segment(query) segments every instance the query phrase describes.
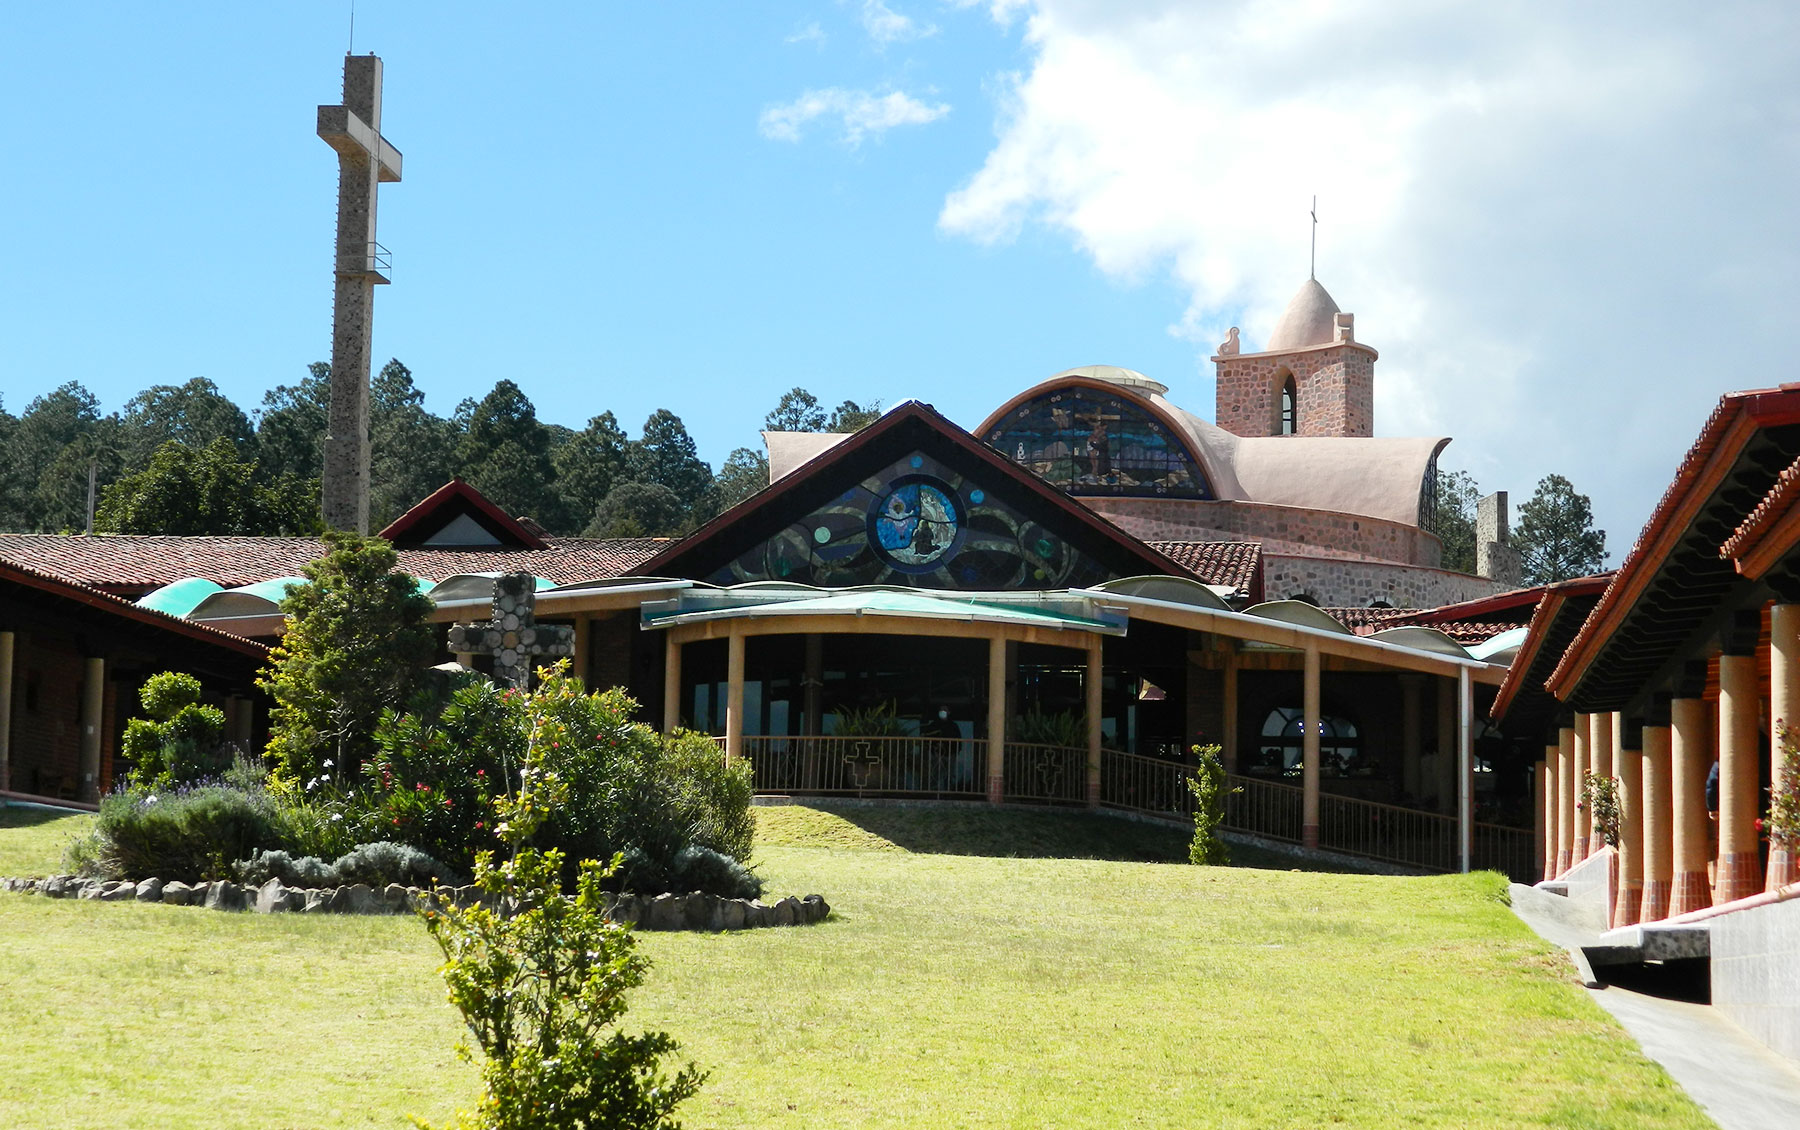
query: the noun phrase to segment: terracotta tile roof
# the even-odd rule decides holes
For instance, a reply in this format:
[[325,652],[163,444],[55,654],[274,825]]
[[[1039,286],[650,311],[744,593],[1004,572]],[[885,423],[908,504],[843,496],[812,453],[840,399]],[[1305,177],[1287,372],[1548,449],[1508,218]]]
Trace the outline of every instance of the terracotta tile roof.
[[1262,568],[1263,546],[1256,542],[1208,542],[1152,541],[1145,543],[1189,571],[1205,584],[1231,585],[1243,599],[1259,599],[1262,591]]
[[1744,550],[1759,540],[1790,513],[1795,500],[1800,498],[1800,458],[1783,470],[1768,493],[1748,514],[1728,539],[1720,546],[1719,555],[1723,558],[1738,558],[1744,556]]
[[[318,539],[299,537],[178,537],[127,535],[0,534],[0,561],[13,562],[42,573],[114,593],[135,596],[183,577],[204,577],[228,588],[299,573],[305,564],[323,554],[323,544]],[[627,574],[667,544],[669,539],[647,538],[605,539],[564,538],[541,550],[426,548],[399,550],[401,569],[434,581],[458,573],[524,570],[561,584]]]
[[0,560],[0,580],[15,583],[33,590],[69,600],[143,624],[258,659],[266,658],[269,649],[264,645],[204,624],[191,622],[162,612],[141,607],[126,599],[17,562]]

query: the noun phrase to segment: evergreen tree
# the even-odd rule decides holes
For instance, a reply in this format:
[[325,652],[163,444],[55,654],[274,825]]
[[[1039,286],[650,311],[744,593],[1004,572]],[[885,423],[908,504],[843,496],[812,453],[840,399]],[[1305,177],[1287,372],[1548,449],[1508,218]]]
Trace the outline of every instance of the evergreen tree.
[[259,472],[268,477],[291,475],[300,478],[318,478],[322,473],[323,441],[328,425],[330,366],[325,362],[315,362],[308,367],[309,375],[297,385],[280,385],[265,394],[257,416],[257,443]]
[[23,529],[36,532],[80,531],[85,528],[89,469],[95,466],[97,489],[107,486],[118,473],[118,417],[100,414],[96,398],[78,382],[68,382],[47,394],[33,399],[19,419],[10,444],[11,475],[20,493]]
[[817,399],[809,392],[796,386],[781,397],[776,407],[765,417],[764,429],[771,431],[794,432],[819,432],[828,430],[826,413],[820,408]]
[[397,552],[387,541],[330,530],[324,535],[330,552],[303,568],[308,583],[291,588],[282,603],[288,626],[257,683],[274,701],[268,752],[284,772],[297,779],[323,774],[341,780],[355,780],[361,764],[375,754],[374,732],[383,709],[403,707],[435,652],[435,634],[427,619],[432,605],[411,576],[397,571]]
[[882,411],[881,401],[875,400],[865,407],[847,399],[833,411],[824,430],[839,433],[854,433],[870,425],[880,418]]
[[553,459],[567,527],[571,533],[592,521],[598,507],[617,483],[626,477],[630,442],[611,411],[590,418],[586,428],[555,449]]
[[372,530],[384,527],[455,476],[458,439],[454,424],[424,409],[424,393],[415,386],[409,369],[396,359],[390,359],[371,383],[371,442],[370,505]]
[[14,464],[12,453],[19,422],[17,418],[5,409],[4,396],[0,393],[0,532],[15,532],[24,530],[24,491],[18,468]]
[[675,493],[661,483],[625,482],[612,489],[598,507],[583,536],[612,538],[654,536],[678,536],[686,531],[689,510]]
[[715,508],[719,513],[743,501],[769,485],[769,468],[766,456],[750,448],[737,448],[730,453],[714,480]]
[[556,493],[555,470],[550,457],[551,433],[537,418],[534,406],[514,382],[502,379],[487,396],[477,403],[463,402],[467,410],[459,460],[464,478],[511,516],[529,516],[551,530],[562,525],[561,502]]
[[1605,558],[1605,532],[1594,529],[1590,497],[1576,493],[1568,479],[1554,473],[1540,481],[1531,499],[1520,507],[1518,524],[1514,540],[1522,555],[1528,584],[1542,584],[1599,573]]
[[695,444],[679,417],[665,409],[659,409],[646,420],[640,439],[631,445],[627,462],[630,480],[642,483],[656,483],[668,488],[682,504],[687,520],[691,523],[707,519],[713,472],[698,456]]
[[142,471],[166,442],[176,441],[197,452],[219,438],[228,440],[241,458],[255,459],[256,437],[249,418],[207,378],[196,377],[181,385],[156,385],[134,396],[125,406],[120,423],[121,464],[126,473]]
[[197,451],[176,440],[165,441],[142,472],[121,477],[108,486],[98,508],[95,527],[98,532],[187,536],[218,535],[311,535],[321,531],[319,481],[284,475],[268,484],[260,483],[254,461],[240,461],[232,441],[222,436]]
[[1441,568],[1471,575],[1476,570],[1475,531],[1476,511],[1481,492],[1474,478],[1466,471],[1447,472],[1439,468],[1436,472],[1436,496],[1435,515],[1429,529],[1442,541]]

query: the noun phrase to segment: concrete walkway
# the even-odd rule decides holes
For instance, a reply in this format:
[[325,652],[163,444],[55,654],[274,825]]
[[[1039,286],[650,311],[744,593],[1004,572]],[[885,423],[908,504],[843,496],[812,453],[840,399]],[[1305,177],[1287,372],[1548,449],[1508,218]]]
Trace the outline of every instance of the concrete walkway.
[[[1800,1066],[1762,1045],[1708,1006],[1659,998],[1613,986],[1587,989],[1594,1001],[1613,1015],[1640,1045],[1646,1055],[1661,1065],[1723,1130],[1761,1130],[1800,1126]],[[1599,935],[1563,897],[1514,884],[1511,888],[1513,912],[1544,939],[1572,951],[1571,957],[1586,984],[1593,985],[1593,975],[1576,947],[1593,942]]]

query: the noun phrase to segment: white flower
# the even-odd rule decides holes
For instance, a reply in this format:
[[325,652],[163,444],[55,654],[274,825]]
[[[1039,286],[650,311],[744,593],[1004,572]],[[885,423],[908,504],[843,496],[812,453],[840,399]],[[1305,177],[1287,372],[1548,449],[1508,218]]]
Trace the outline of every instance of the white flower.
[[334,822],[342,821],[343,817],[341,813],[334,813],[330,818]]
[[323,768],[332,768],[335,762],[331,759],[325,759],[322,763]]
[[144,803],[147,805],[157,803],[158,797],[154,795],[146,796]]

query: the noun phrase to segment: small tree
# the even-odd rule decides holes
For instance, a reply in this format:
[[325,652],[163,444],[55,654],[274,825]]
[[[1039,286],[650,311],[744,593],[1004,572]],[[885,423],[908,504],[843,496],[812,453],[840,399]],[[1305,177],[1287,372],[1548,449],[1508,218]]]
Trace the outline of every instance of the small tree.
[[1446,471],[1439,469],[1436,473],[1436,504],[1430,531],[1438,536],[1442,544],[1441,568],[1472,575],[1476,568],[1475,537],[1476,511],[1481,488],[1467,471]]
[[1601,777],[1590,773],[1584,775],[1582,796],[1585,808],[1591,819],[1593,831],[1598,834],[1605,844],[1616,848],[1619,844],[1622,812],[1617,779],[1610,777]]
[[162,788],[225,769],[229,759],[222,743],[225,717],[216,707],[200,705],[201,683],[193,675],[165,671],[150,678],[140,690],[140,700],[148,718],[134,718],[128,721],[121,743],[121,753],[133,762],[130,778],[133,784]]
[[1233,790],[1226,783],[1227,774],[1220,756],[1222,747],[1215,745],[1191,747],[1198,761],[1194,773],[1186,782],[1195,802],[1194,832],[1189,855],[1190,863],[1197,865],[1227,865],[1230,861],[1230,851],[1220,832],[1226,816],[1226,798]]
[[1515,540],[1524,561],[1527,582],[1539,585],[1600,572],[1605,558],[1605,532],[1593,529],[1591,501],[1586,495],[1576,493],[1570,481],[1553,473],[1539,482],[1532,498],[1520,507]]
[[[543,822],[567,800],[568,788],[546,764],[548,754],[573,737],[552,713],[533,699],[531,726],[517,793],[495,799],[498,831],[509,857],[500,864],[485,850],[476,857],[475,883],[485,900],[465,907],[440,892],[423,912],[426,927],[446,958],[440,972],[482,1058],[483,1099],[475,1112],[458,1112],[456,1130],[549,1130],[553,1128],[675,1128],[673,1109],[696,1092],[707,1076],[690,1064],[670,1079],[658,1069],[661,1058],[679,1049],[675,1040],[663,1032],[632,1036],[613,1030],[626,1010],[625,992],[641,983],[648,968],[627,928],[606,918],[602,882],[613,870],[588,859],[580,864],[572,896],[561,889],[562,852],[528,847]],[[464,1041],[457,1052],[472,1061],[475,1051]]]
[[432,606],[412,577],[397,571],[397,552],[385,540],[334,531],[324,535],[330,552],[304,567],[307,583],[292,588],[281,604],[288,628],[258,683],[275,701],[269,754],[288,775],[301,778],[351,773],[374,752],[373,734],[383,710],[406,702],[434,653],[434,637],[427,619]]
[[1800,848],[1800,736],[1782,720],[1776,720],[1775,733],[1781,770],[1779,784],[1771,790],[1769,814],[1765,825],[1771,847],[1792,852]]

